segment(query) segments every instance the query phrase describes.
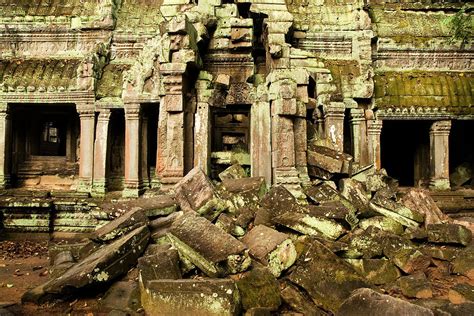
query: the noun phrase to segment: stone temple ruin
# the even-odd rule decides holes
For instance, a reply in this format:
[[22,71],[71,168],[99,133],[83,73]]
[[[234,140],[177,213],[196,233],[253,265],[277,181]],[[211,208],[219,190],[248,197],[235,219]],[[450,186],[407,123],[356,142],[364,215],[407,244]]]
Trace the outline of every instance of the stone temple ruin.
[[[25,301],[41,301],[121,275],[137,263],[140,270],[141,303],[149,315],[165,312],[156,297],[175,290],[174,281],[197,269],[213,280],[197,285],[182,281],[179,286],[188,294],[193,286],[219,292],[218,314],[263,307],[245,304],[234,296],[234,280],[222,277],[248,271],[252,260],[266,267],[272,277],[249,276],[248,283],[267,281],[286,305],[298,312],[351,310],[349,290],[385,282],[359,277],[369,270],[392,275],[392,282],[404,274],[406,284],[427,281],[416,272],[428,268],[431,258],[450,261],[461,275],[472,280],[474,267],[434,247],[421,252],[411,241],[453,244],[472,260],[471,220],[448,218],[442,211],[474,210],[474,95],[472,2],[454,0],[114,0],[2,0],[0,6],[0,230],[9,233],[35,232],[60,235],[92,233],[87,242],[74,245],[67,253],[51,248],[54,277],[49,282],[25,294]],[[344,276],[337,287],[317,288],[307,278],[333,266]],[[387,233],[404,248],[402,253],[385,244],[371,251],[361,246],[383,244],[373,238]],[[289,285],[279,292],[277,278],[283,273]],[[123,267],[108,264],[118,258],[109,252],[122,254]],[[295,242],[294,234],[322,238]],[[88,269],[87,279],[73,278]],[[416,291],[411,297],[424,298],[425,292]],[[400,199],[398,185],[408,192]],[[381,294],[359,292],[362,298]],[[278,310],[279,299],[269,310]],[[338,257],[350,260],[355,269]],[[196,307],[195,313],[209,314]],[[201,230],[209,234],[197,237]]]

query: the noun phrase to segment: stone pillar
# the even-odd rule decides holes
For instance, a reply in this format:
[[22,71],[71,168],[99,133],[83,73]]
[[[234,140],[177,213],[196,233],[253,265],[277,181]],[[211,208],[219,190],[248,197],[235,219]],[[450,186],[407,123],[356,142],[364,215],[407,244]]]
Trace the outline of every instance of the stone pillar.
[[198,102],[197,106],[197,110],[195,116],[195,129],[194,133],[195,147],[194,166],[199,166],[205,173],[209,175],[210,169],[211,143],[211,113],[209,104],[206,102]]
[[123,196],[126,197],[139,197],[141,187],[140,178],[140,135],[140,104],[126,104],[125,109],[125,176]]
[[10,179],[11,143],[10,141],[11,137],[11,124],[8,109],[8,105],[5,103],[0,103],[0,189],[4,189],[10,187]]
[[108,109],[102,109],[99,113],[96,128],[96,133],[94,151],[94,173],[92,191],[92,196],[104,196],[106,192],[107,182],[106,184],[107,158],[108,145],[109,137],[109,126],[111,111]]
[[140,162],[141,168],[140,178],[142,181],[142,185],[146,188],[150,187],[149,169],[148,162],[148,116],[142,113],[141,118],[141,129],[140,127],[141,133],[140,139],[141,143],[140,145],[141,153],[141,164]]
[[345,106],[343,102],[330,102],[330,104],[323,106],[325,126],[325,137],[331,141],[335,145],[336,149],[342,152],[343,151],[344,131],[344,118]]
[[368,148],[369,158],[369,163],[374,164],[377,170],[381,168],[381,150],[380,137],[382,130],[382,120],[367,120],[368,127],[367,125]]
[[271,187],[272,181],[272,157],[271,153],[272,149],[271,144],[271,124],[270,105],[267,100],[261,99],[263,100],[257,100],[251,107],[250,137],[251,167],[251,174],[253,177],[262,176],[264,177],[267,185]]
[[90,192],[92,187],[94,167],[94,144],[95,122],[95,113],[93,105],[86,104],[88,105],[78,105],[77,109],[80,119],[80,142],[79,165],[79,181],[77,189],[80,192]]
[[437,121],[433,123],[430,129],[430,189],[441,190],[446,190],[450,188],[449,173],[449,136],[451,125],[451,120],[443,120],[441,121]]
[[350,111],[350,116],[349,120],[350,126],[350,131],[352,142],[352,154],[354,158],[354,162],[364,165],[365,161],[363,153],[364,149],[363,148],[366,143],[366,136],[363,132],[363,125],[365,122],[365,118],[364,109],[352,108]]
[[156,172],[161,184],[165,186],[175,184],[185,175],[184,160],[184,115],[185,99],[183,93],[183,78],[186,67],[186,64],[173,64],[163,64],[159,67],[163,77],[163,82],[165,93],[161,99],[158,126],[157,167],[156,165]]

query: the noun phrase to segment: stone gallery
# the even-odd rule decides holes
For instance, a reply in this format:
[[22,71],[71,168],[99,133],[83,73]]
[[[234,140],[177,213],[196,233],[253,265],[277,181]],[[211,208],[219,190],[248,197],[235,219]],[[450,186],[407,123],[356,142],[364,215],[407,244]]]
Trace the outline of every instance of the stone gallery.
[[[0,304],[0,315],[42,313],[133,315],[271,315],[474,315],[474,250],[472,241],[474,205],[474,131],[473,4],[468,1],[447,0],[0,0],[0,296],[7,296],[9,260],[16,250],[6,250],[1,238],[24,239],[24,232],[50,239],[46,252],[49,259],[43,280],[24,281],[19,304]],[[92,301],[84,301],[85,294],[97,295]]]
[[442,189],[450,189],[450,174],[455,174],[456,186],[469,181],[472,175],[473,98],[472,43],[469,30],[473,23],[466,12],[472,8],[457,1],[322,1],[284,0],[228,1],[146,0],[28,1],[6,0],[1,2],[0,73],[0,183],[2,187],[54,188],[102,196],[108,191],[122,191],[125,197],[137,196],[148,188],[170,187],[196,165],[213,178],[232,163],[239,163],[253,176],[263,176],[268,184],[283,184],[294,191],[322,172],[310,165],[314,158],[307,149],[318,143],[352,155],[352,170],[372,164],[386,169],[405,186],[425,186]]

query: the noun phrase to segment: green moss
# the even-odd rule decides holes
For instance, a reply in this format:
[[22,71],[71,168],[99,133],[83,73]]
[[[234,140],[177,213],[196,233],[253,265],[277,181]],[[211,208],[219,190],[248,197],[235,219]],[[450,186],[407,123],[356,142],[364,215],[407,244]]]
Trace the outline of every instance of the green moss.
[[103,69],[103,73],[100,79],[97,83],[96,94],[97,98],[114,97],[121,97],[122,93],[123,77],[123,72],[129,69],[130,66],[126,65],[113,64],[109,64]]

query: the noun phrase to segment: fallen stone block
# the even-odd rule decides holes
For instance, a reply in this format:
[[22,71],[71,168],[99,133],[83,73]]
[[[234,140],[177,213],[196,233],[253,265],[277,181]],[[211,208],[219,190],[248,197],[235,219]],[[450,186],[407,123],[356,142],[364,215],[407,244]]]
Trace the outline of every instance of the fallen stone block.
[[250,271],[243,274],[243,275],[236,283],[238,289],[241,297],[242,307],[245,310],[249,310],[255,308],[266,308],[272,311],[276,311],[281,304],[279,283],[272,272],[269,269],[261,267],[256,267]]
[[337,256],[319,242],[312,240],[307,246],[298,262],[296,267],[289,276],[289,280],[299,286],[306,290],[316,304],[326,310],[333,312],[337,311],[345,299],[349,297],[352,291],[358,288],[368,286],[361,276],[346,262]]
[[226,192],[230,194],[229,199],[233,204],[236,210],[243,207],[247,207],[250,205],[256,205],[259,201],[265,194],[267,190],[264,177],[250,177],[252,178],[232,179],[227,179],[223,181],[222,185]]
[[361,213],[369,213],[369,205],[371,194],[367,192],[364,184],[351,178],[340,179],[339,186],[342,196],[349,200],[357,209]]
[[307,187],[304,192],[308,197],[311,201],[317,204],[320,204],[332,201],[338,201],[344,205],[348,209],[349,213],[354,214],[354,217],[357,212],[357,208],[347,199],[343,196],[334,188],[327,182],[321,184],[316,186]]
[[375,201],[370,201],[369,205],[372,210],[378,213],[391,218],[404,226],[409,227],[419,227],[419,223],[423,221],[423,216],[420,214],[409,209],[398,203],[388,200],[379,200]]
[[300,233],[311,236],[318,236],[327,238],[331,240],[336,240],[347,231],[344,226],[335,221],[323,216],[313,215],[310,213],[288,212],[273,219],[274,222],[280,225],[287,227]]
[[366,288],[362,288],[354,291],[347,300],[343,303],[338,311],[337,310],[336,316],[362,316],[373,315],[396,316],[404,315],[417,316],[434,316],[434,314],[431,310],[391,296],[377,293],[373,290]]
[[241,237],[245,234],[245,230],[240,226],[236,224],[236,219],[227,214],[223,213],[221,213],[217,219],[215,225],[223,230],[227,233],[232,235],[236,237]]
[[433,258],[446,261],[452,261],[457,258],[460,254],[461,253],[461,249],[455,247],[445,246],[446,245],[441,246],[437,246],[423,245],[420,249],[420,251]]
[[448,216],[441,211],[433,199],[426,190],[421,189],[417,188],[412,188],[407,191],[403,196],[400,201],[404,205],[410,209],[417,211],[419,213],[424,215],[425,219],[425,225],[434,224],[448,223],[452,221]]
[[308,165],[308,175],[311,177],[323,180],[331,180],[334,176],[334,174],[323,169],[319,168],[315,166]]
[[384,239],[385,235],[382,230],[372,226],[370,226],[363,231],[357,232],[351,236],[347,235],[342,238],[343,239],[347,237],[349,245],[349,249],[345,252],[344,257],[354,259],[361,258],[368,259],[382,256],[384,249]]
[[382,169],[373,174],[367,176],[366,181],[365,180],[366,187],[369,192],[376,192],[384,188],[388,188],[393,192],[397,192],[398,190],[398,182],[396,179],[389,177],[384,169]]
[[49,269],[49,274],[50,278],[54,278],[58,277],[64,273],[76,263],[76,262],[71,251],[67,250],[59,253],[55,256],[53,264]]
[[97,242],[107,242],[115,239],[141,226],[148,224],[148,219],[140,207],[132,207],[132,208],[122,215],[121,215],[107,224],[103,226],[98,229],[91,235],[91,239]]
[[347,259],[346,261],[352,265],[357,272],[367,280],[370,284],[379,285],[390,284],[396,281],[401,275],[400,271],[398,269],[391,261],[384,259]]
[[218,277],[226,275],[230,273],[238,273],[247,270],[250,264],[251,260],[244,244],[214,225],[203,217],[197,216],[192,213],[188,213],[177,219],[172,225],[168,236],[172,244],[177,248],[179,252],[210,277]]
[[282,300],[294,310],[304,315],[319,316],[327,315],[327,313],[317,307],[309,297],[303,293],[295,286],[288,283],[285,287],[281,292],[281,296]]
[[175,193],[175,197],[183,211],[188,212],[193,211],[211,220],[215,219],[218,215],[228,207],[228,204],[218,196],[216,191],[213,185],[209,179],[199,167],[197,167],[192,170],[174,186]]
[[419,250],[417,249],[402,249],[397,251],[394,256],[390,257],[394,264],[398,267],[404,272],[408,274],[411,274],[415,272],[424,271],[427,269],[431,262],[431,258]]
[[467,162],[465,162],[456,167],[452,173],[450,175],[450,182],[453,188],[459,187],[468,182],[472,177],[473,172],[472,170],[471,163]]
[[296,250],[292,241],[290,240],[288,235],[279,232],[271,228],[261,225],[255,227],[242,238],[242,242],[248,247],[250,255],[258,261],[268,267],[268,268],[276,277],[280,276],[281,272],[292,266],[296,259]]
[[308,165],[312,166],[317,167],[331,173],[335,173],[350,174],[352,171],[352,164],[353,158],[349,155],[324,146],[310,146],[307,152],[307,159]]
[[435,311],[439,313],[439,315],[461,316],[470,315],[474,315],[474,302],[464,302],[466,303],[454,304],[446,304]]
[[149,232],[148,227],[144,226],[136,229],[123,236],[110,244],[103,246],[87,257],[73,266],[59,277],[51,280],[25,293],[21,300],[25,302],[41,302],[52,298],[63,297],[72,294],[76,294],[81,289],[87,286],[99,286],[108,283],[117,277],[125,273],[135,264],[138,257],[142,254],[145,249],[149,239]]
[[140,300],[140,293],[137,281],[118,281],[113,284],[109,289],[104,296],[100,301],[100,305],[103,310],[110,311],[119,311],[126,314],[134,314],[142,308]]
[[474,280],[474,249],[472,248],[468,248],[460,253],[452,262],[452,272],[455,273],[463,275],[468,277],[469,279]]
[[247,177],[247,174],[245,170],[242,166],[238,164],[234,164],[226,169],[218,175],[219,179],[222,181],[230,179],[239,179]]
[[448,297],[451,303],[456,304],[460,304],[465,303],[470,301],[474,302],[474,286],[471,285],[466,283],[460,283],[455,285],[449,290]]
[[277,216],[287,212],[291,212],[300,210],[301,208],[296,199],[285,187],[281,185],[277,185],[272,187],[264,196],[260,201],[260,205],[265,209],[269,211],[273,216]]
[[151,232],[151,238],[156,241],[163,237],[168,233],[169,233],[171,226],[173,222],[184,214],[182,211],[180,211],[171,214],[167,216],[157,218],[151,221],[150,221],[149,225]]
[[150,281],[160,279],[179,279],[182,277],[180,268],[179,263],[179,255],[177,249],[169,249],[153,255],[151,255],[142,257],[138,259],[139,278],[140,284],[145,284]]
[[383,231],[385,231],[394,234],[399,235],[403,234],[404,230],[402,225],[398,222],[394,220],[389,217],[381,216],[376,216],[369,218],[360,220],[359,224],[359,228],[366,229],[371,226],[375,227]]
[[433,292],[431,286],[424,273],[420,272],[413,275],[399,277],[398,283],[403,295],[409,298],[427,299],[433,297]]
[[472,232],[464,226],[456,224],[430,224],[426,226],[428,239],[429,242],[437,243],[456,244],[465,246],[469,245],[472,239]]
[[236,315],[239,313],[240,299],[239,293],[237,288],[233,281],[228,279],[208,279],[194,280],[190,279],[188,280],[157,280],[149,282],[146,290],[141,292],[141,301],[146,314],[149,315],[177,315],[197,315],[201,316],[210,315]]

